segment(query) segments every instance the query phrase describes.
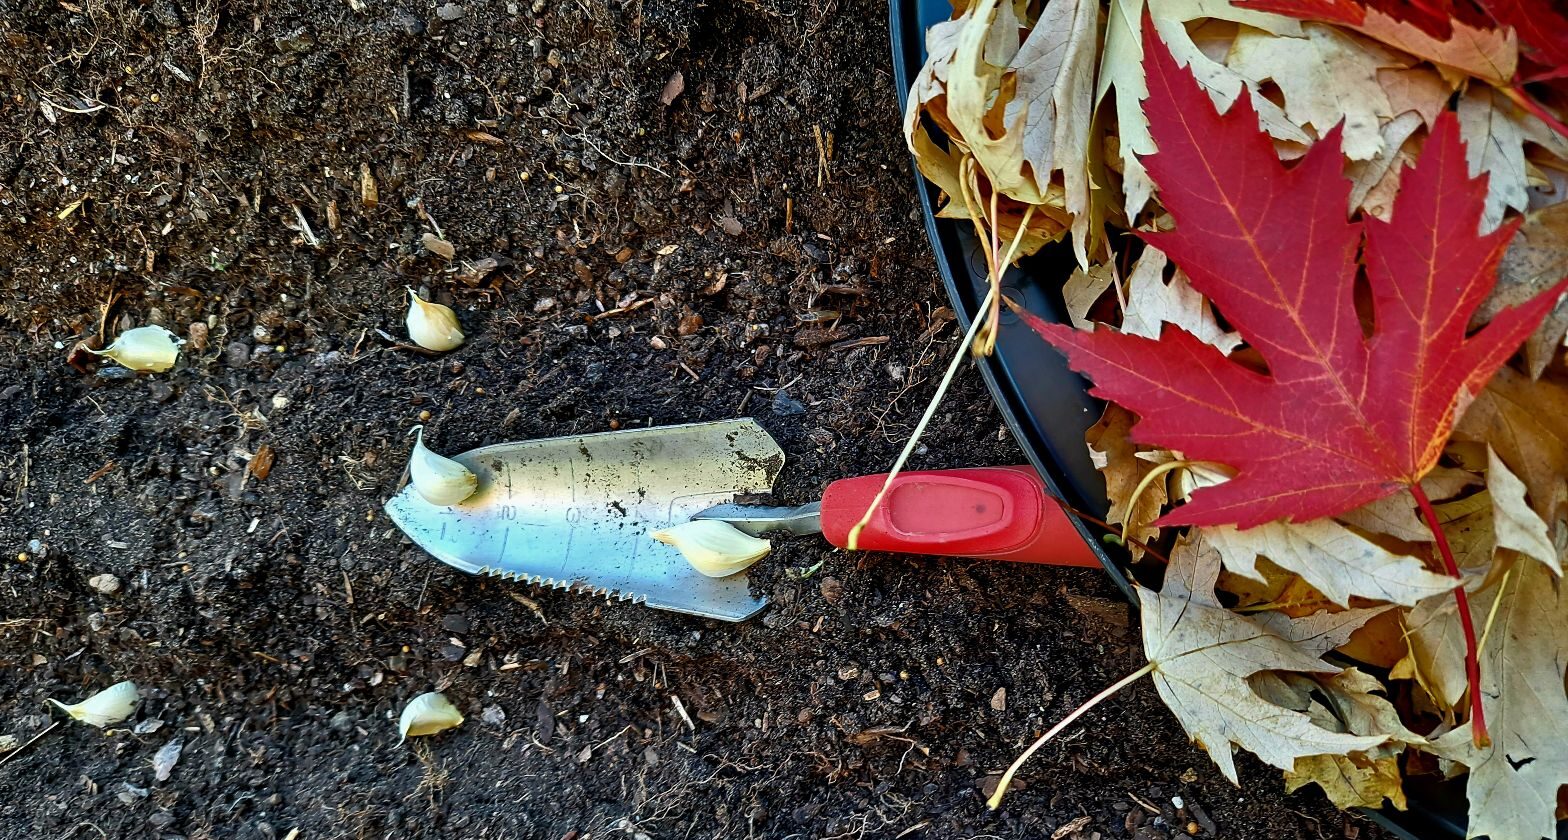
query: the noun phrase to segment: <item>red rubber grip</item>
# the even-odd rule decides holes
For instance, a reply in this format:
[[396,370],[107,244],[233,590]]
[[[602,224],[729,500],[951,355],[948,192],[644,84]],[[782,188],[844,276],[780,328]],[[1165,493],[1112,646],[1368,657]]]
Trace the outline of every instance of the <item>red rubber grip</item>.
[[[1057,502],[1047,494],[1045,486],[1031,466],[902,472],[857,540],[859,549],[1100,568],[1101,563]],[[824,537],[835,546],[846,547],[849,531],[862,517],[887,478],[884,473],[835,481],[826,489],[820,509]]]

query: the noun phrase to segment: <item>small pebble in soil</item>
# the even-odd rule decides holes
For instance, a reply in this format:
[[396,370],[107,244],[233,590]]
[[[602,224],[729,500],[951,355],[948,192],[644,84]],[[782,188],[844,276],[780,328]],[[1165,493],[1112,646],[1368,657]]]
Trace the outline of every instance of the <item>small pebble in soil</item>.
[[825,576],[819,583],[819,590],[824,600],[831,604],[837,604],[843,596],[843,586],[840,580],[832,576]]
[[117,797],[124,805],[135,805],[139,800],[147,798],[151,792],[146,788],[134,786],[128,782],[122,782],[122,790],[117,793]]
[[800,402],[792,398],[784,391],[780,391],[775,394],[772,404],[773,412],[781,416],[796,416],[806,413],[806,407]]
[[436,13],[439,18],[449,22],[461,19],[465,14],[464,8],[460,5],[452,3],[447,3],[437,8]]
[[103,573],[94,576],[89,579],[88,583],[91,588],[98,593],[108,595],[117,592],[121,587],[121,582],[116,576],[107,573]]

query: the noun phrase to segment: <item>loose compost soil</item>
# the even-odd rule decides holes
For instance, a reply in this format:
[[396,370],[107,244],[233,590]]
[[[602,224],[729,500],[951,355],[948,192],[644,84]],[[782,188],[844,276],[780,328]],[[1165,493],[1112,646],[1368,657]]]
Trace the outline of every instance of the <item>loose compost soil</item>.
[[[123,678],[137,680],[146,696],[135,719],[108,733],[72,723],[0,768],[0,836],[216,838],[991,837],[1378,837],[1378,829],[1307,791],[1285,796],[1277,773],[1247,760],[1236,789],[1189,743],[1147,682],[1104,705],[1037,756],[999,813],[982,806],[1001,769],[1042,729],[1140,663],[1135,617],[1098,572],[841,552],[812,537],[782,541],[752,577],[774,603],[761,618],[735,626],[460,574],[414,548],[379,512],[401,480],[413,424],[447,453],[514,439],[752,415],[790,454],[776,499],[804,503],[835,478],[885,470],[910,430],[958,339],[920,227],[890,74],[882,3],[827,0],[698,3],[643,0],[468,0],[440,5],[388,0],[7,0],[0,18],[0,732],[26,740],[49,722],[44,698],[76,699]],[[1022,461],[972,369],[943,404],[913,467],[946,467]],[[73,348],[148,322],[188,337],[176,371],[134,376]],[[406,286],[457,308],[470,341],[436,357],[402,345]],[[469,718],[459,730],[399,744],[394,718],[409,697],[441,688]]]

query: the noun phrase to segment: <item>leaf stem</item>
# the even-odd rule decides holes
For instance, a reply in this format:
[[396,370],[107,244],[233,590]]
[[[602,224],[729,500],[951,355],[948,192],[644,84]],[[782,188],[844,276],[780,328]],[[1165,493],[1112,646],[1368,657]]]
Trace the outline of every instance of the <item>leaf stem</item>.
[[[860,520],[850,530],[845,547],[852,551],[858,550],[858,538],[874,513],[882,503],[894,480],[903,468],[940,403],[958,369],[966,357],[978,331],[985,322],[981,312],[977,311],[968,331],[960,343],[932,398],[886,478],[883,485]],[[991,302],[995,292],[994,288],[987,294],[979,309],[984,310]]]
[[1466,648],[1465,655],[1465,667],[1470,699],[1473,742],[1477,748],[1484,748],[1491,743],[1486,725],[1481,693],[1479,658],[1479,647],[1461,571],[1458,566],[1437,514],[1418,480],[1409,486],[1410,492],[1416,501],[1431,532],[1448,574],[1460,580],[1453,591],[1457,605]]
[[991,810],[998,808],[1009,787],[1014,776],[1035,752],[1085,713],[1138,679],[1152,672],[1156,667],[1155,663],[1151,662],[1103,690],[1088,701],[1078,707],[1035,741],[1007,768],[992,795],[987,801],[987,808]]

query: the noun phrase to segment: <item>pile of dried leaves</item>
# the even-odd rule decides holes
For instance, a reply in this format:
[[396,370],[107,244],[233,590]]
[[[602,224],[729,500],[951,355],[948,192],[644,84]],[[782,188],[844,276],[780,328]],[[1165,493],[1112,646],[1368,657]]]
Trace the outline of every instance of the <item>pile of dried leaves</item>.
[[1069,237],[1080,268],[1063,287],[1073,326],[1031,322],[1111,404],[1087,441],[1108,482],[1112,514],[1138,563],[1167,563],[1162,591],[1141,590],[1145,651],[1161,697],[1233,782],[1232,749],[1239,745],[1284,771],[1289,788],[1317,782],[1339,806],[1406,806],[1401,781],[1410,773],[1468,774],[1471,835],[1513,840],[1556,837],[1560,790],[1568,781],[1568,591],[1560,581],[1568,542],[1568,304],[1561,302],[1568,265],[1568,18],[1549,0],[958,0],[954,18],[929,30],[929,60],[913,86],[905,130],[922,170],[945,194],[942,217],[973,220],[997,277],[1000,253],[1028,254]]

